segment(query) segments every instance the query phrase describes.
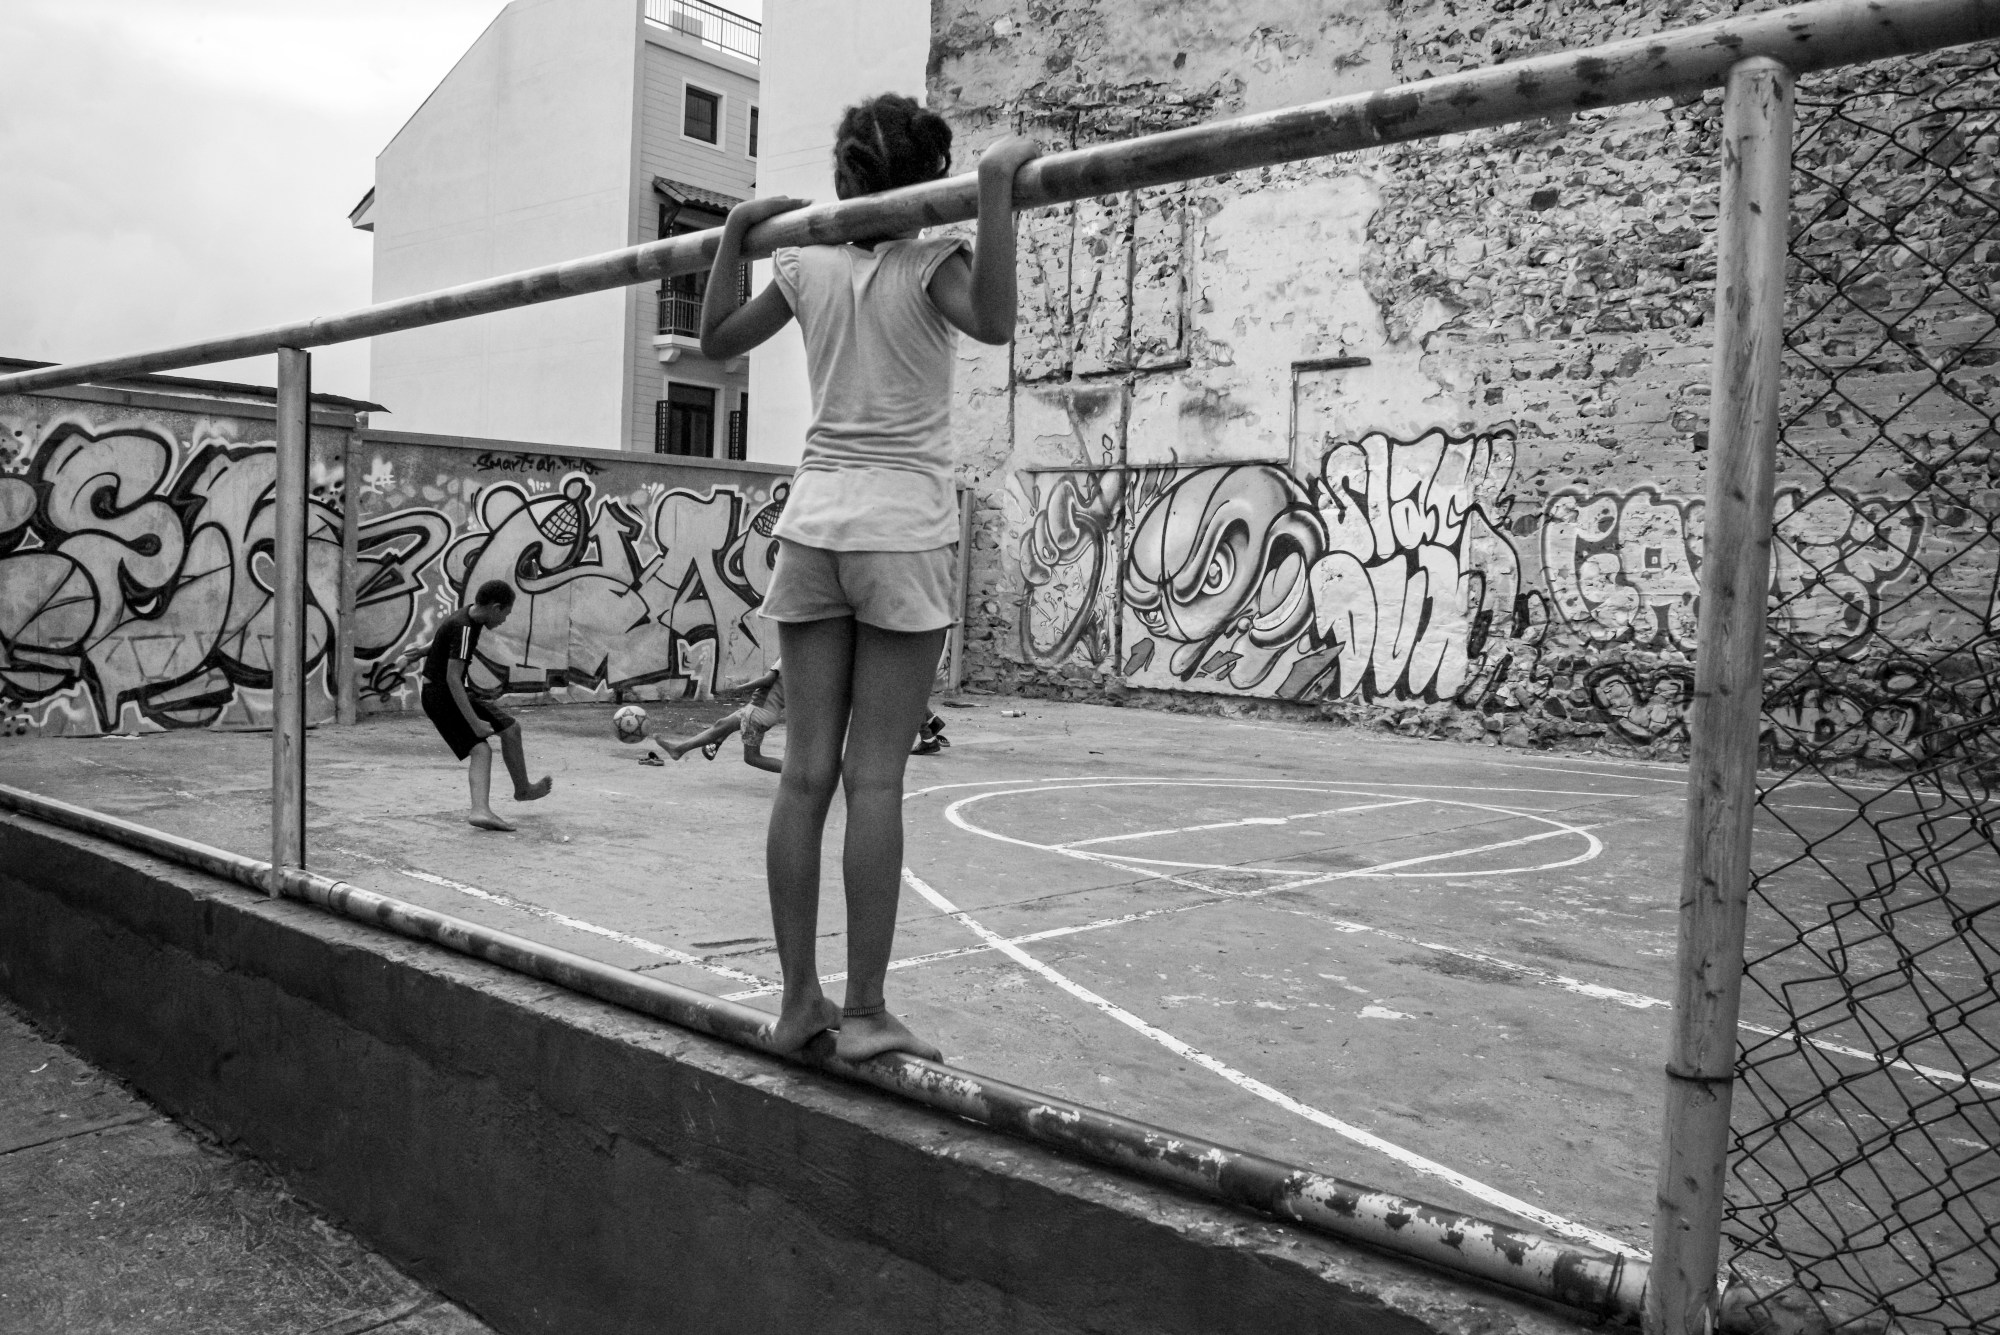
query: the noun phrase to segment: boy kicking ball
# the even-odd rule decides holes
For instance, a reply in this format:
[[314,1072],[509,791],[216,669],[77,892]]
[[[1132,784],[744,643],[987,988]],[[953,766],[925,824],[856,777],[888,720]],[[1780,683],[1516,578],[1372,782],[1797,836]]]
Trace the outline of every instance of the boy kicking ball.
[[520,725],[510,716],[467,694],[466,672],[483,629],[500,626],[508,619],[516,599],[513,589],[503,581],[491,580],[479,587],[473,605],[451,614],[440,627],[425,656],[421,703],[440,735],[460,760],[471,758],[468,773],[471,804],[469,823],[482,830],[511,831],[517,827],[493,813],[489,800],[492,754],[489,739],[498,736],[517,802],[537,800],[551,792],[552,781],[547,775],[532,784],[528,781]]
[[761,746],[767,732],[784,721],[785,711],[783,686],[779,663],[775,660],[763,675],[732,689],[753,691],[751,702],[690,738],[662,741],[662,747],[676,762],[698,747],[706,759],[714,759],[723,741],[740,728],[742,733],[745,763],[768,772],[782,773],[782,762],[762,755]]

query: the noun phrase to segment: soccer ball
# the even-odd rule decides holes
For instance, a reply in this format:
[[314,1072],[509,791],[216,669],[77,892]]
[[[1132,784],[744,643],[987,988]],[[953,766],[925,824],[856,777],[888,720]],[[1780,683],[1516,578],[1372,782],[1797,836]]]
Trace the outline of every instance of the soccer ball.
[[615,711],[612,719],[615,733],[620,741],[629,744],[638,742],[646,736],[648,720],[647,712],[640,705],[628,704]]

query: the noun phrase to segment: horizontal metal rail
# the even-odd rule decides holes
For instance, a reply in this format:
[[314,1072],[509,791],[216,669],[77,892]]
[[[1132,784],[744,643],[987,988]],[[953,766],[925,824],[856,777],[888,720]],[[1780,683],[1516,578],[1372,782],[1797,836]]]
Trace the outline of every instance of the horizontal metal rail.
[[[1646,1262],[1548,1238],[1130,1119],[900,1052],[856,1064],[837,1059],[824,1035],[797,1059],[810,1066],[1092,1162],[1220,1202],[1277,1216],[1346,1241],[1362,1243],[1603,1317],[1636,1322],[1643,1308],[1649,1271]],[[264,892],[273,891],[399,935],[428,942],[737,1045],[773,1055],[763,1012],[298,869],[266,863],[11,786],[0,785],[0,807]]]
[[[1722,86],[1735,63],[1758,54],[1779,59],[1796,75],[2000,36],[2000,0],[1815,0],[1809,3],[1569,52],[1557,53],[1284,109],[1054,154],[1023,166],[1015,184],[1016,207],[1028,208]],[[705,270],[721,233],[712,229],[369,306],[362,310],[149,352],[0,376],[0,393],[26,392],[348,341]],[[864,239],[974,218],[978,209],[976,177],[964,176],[781,215],[758,226],[746,237],[746,256],[765,256],[777,247]]]

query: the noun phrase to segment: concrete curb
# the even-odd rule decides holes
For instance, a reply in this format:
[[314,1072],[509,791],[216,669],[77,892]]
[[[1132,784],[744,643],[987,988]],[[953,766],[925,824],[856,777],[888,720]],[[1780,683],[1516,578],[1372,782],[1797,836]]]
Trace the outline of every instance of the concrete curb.
[[816,1331],[1479,1332],[1576,1330],[1563,1317],[1384,1258],[1098,1171],[887,1097],[511,975],[21,817],[0,818],[0,987],[45,1024],[179,1114],[209,1127],[271,1163],[295,1189],[416,1274],[506,1331],[768,1330],[787,1324]]

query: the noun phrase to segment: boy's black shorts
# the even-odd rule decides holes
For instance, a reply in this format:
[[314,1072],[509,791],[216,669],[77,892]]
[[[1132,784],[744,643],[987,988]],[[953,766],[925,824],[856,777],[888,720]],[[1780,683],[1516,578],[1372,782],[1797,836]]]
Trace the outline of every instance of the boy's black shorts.
[[[480,742],[455,701],[448,686],[425,681],[421,694],[422,707],[443,739],[458,759],[464,760]],[[468,700],[474,714],[493,728],[496,736],[517,723],[511,716],[468,693]]]

